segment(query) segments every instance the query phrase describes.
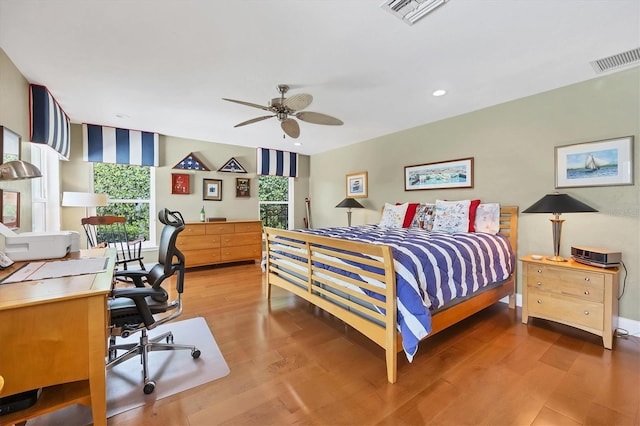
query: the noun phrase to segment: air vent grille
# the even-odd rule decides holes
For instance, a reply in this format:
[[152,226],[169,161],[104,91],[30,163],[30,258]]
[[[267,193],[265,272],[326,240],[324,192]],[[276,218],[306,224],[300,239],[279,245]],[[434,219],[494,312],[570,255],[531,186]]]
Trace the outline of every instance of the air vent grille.
[[407,24],[411,25],[434,10],[448,1],[449,0],[386,0],[379,6],[382,8],[393,14],[395,16],[403,20]]
[[640,48],[637,48],[590,62],[596,73],[601,73],[615,69],[640,63]]

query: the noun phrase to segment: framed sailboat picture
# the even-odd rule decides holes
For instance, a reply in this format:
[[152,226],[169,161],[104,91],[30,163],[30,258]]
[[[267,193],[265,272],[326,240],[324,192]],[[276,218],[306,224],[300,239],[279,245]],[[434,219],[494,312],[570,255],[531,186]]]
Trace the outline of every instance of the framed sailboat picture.
[[555,147],[555,158],[556,188],[625,185],[633,185],[633,136],[626,137]]

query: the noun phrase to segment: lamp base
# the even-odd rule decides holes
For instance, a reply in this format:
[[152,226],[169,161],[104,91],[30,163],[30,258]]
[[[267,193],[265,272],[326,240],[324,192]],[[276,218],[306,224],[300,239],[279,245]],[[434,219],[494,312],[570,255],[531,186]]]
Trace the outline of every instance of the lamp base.
[[565,262],[568,260],[560,256],[549,256],[545,258],[548,260],[558,262]]

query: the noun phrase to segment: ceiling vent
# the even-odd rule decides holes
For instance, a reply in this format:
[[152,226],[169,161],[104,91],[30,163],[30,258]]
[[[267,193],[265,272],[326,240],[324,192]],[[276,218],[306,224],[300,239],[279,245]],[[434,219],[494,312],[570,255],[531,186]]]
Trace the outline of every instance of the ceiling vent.
[[433,11],[440,6],[447,2],[449,0],[386,0],[380,6],[402,20],[409,25],[413,25],[417,21]]
[[640,64],[640,48],[636,48],[631,50],[600,59],[592,61],[591,64],[596,73],[601,73],[619,68],[636,64]]

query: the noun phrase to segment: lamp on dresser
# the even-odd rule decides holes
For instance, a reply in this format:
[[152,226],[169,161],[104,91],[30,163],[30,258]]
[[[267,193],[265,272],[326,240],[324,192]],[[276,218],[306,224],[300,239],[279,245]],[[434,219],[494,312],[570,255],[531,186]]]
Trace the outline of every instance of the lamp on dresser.
[[528,208],[523,211],[523,213],[551,213],[555,216],[549,220],[553,223],[552,224],[554,251],[554,255],[547,258],[548,260],[562,262],[567,260],[559,255],[560,249],[561,231],[564,220],[559,217],[563,213],[598,212],[595,209],[575,199],[567,194],[554,193],[546,195]]
[[347,197],[339,203],[336,207],[345,208],[347,208],[348,224],[349,228],[351,225],[351,209],[354,208],[363,208],[365,207],[358,202],[358,201],[353,198],[351,198]]

